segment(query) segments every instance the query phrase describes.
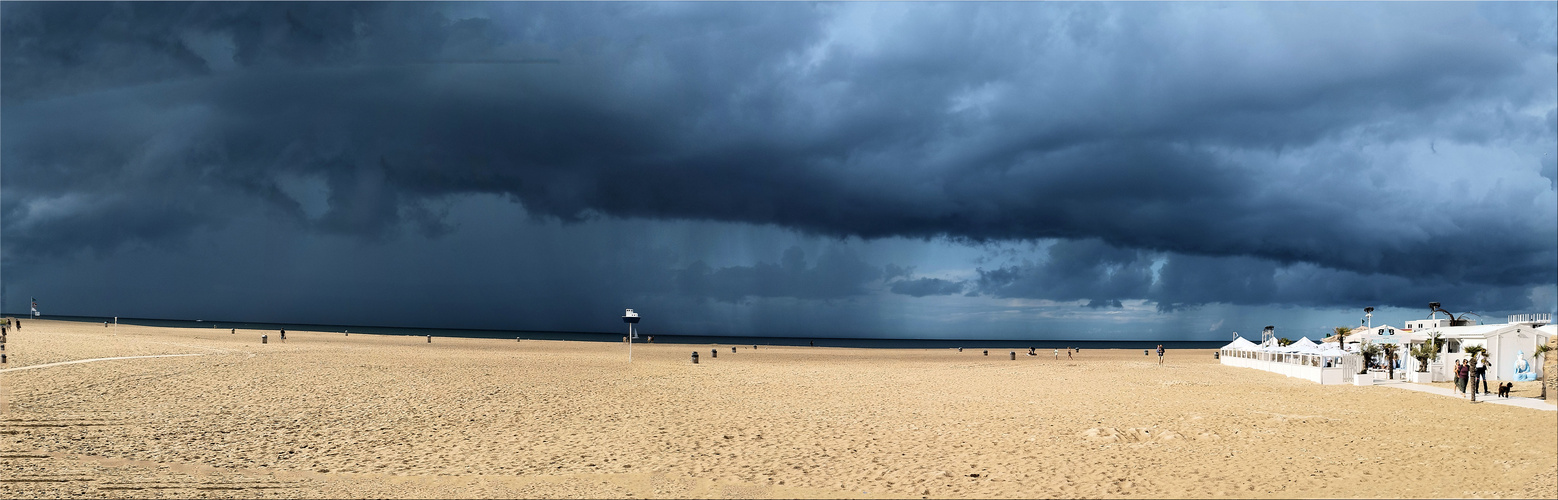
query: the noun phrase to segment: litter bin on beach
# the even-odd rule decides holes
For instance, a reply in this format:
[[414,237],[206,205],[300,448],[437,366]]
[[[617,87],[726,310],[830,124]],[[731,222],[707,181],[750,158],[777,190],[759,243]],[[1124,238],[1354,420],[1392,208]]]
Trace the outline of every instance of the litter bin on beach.
[[696,351],[691,354],[691,360],[692,364],[698,364],[699,360],[699,355]]

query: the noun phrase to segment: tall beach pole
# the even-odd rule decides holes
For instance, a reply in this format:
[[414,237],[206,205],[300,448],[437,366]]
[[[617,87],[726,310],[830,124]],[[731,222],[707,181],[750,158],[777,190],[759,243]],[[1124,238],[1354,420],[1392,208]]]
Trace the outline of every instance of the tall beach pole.
[[633,309],[626,309],[623,318],[624,322],[628,324],[628,360],[631,364],[632,358],[632,342],[636,335],[635,328],[637,322],[638,324],[640,317]]

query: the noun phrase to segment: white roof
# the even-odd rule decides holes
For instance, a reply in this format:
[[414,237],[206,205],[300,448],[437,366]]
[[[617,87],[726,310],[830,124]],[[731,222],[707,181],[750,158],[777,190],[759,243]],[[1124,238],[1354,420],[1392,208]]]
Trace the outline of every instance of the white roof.
[[1257,346],[1252,342],[1247,340],[1242,337],[1237,337],[1234,341],[1222,347],[1222,349],[1245,350],[1254,350]]
[[1298,346],[1302,348],[1311,347],[1317,346],[1317,344],[1306,337],[1303,337],[1291,345]]
[[1529,325],[1521,324],[1483,324],[1479,325],[1428,328],[1411,332],[1414,339],[1426,338],[1435,333],[1441,333],[1445,339],[1479,339],[1502,334],[1504,330],[1513,330],[1517,328],[1525,328],[1529,329]]
[[1347,352],[1337,347],[1333,344],[1317,350],[1314,354],[1325,356],[1340,356],[1348,354]]

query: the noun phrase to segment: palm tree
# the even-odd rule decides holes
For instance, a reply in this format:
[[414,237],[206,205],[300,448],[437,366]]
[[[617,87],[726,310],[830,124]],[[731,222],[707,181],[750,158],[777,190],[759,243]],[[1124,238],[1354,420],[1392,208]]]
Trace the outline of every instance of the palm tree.
[[1419,363],[1417,372],[1428,372],[1428,362],[1438,359],[1438,350],[1435,343],[1431,341],[1419,344],[1411,350],[1410,356],[1416,359]]
[[1543,363],[1543,359],[1546,353],[1554,349],[1549,344],[1543,344],[1536,347],[1533,352],[1533,356],[1537,362],[1537,366],[1542,370],[1541,387],[1541,399],[1547,400],[1547,378],[1549,375]]
[[1335,327],[1333,331],[1335,336],[1337,337],[1338,347],[1345,350],[1346,345],[1345,340],[1346,336],[1351,332],[1351,328],[1347,327]]
[[1278,346],[1286,346],[1291,345],[1294,341],[1285,337],[1278,339]]
[[1360,348],[1360,353],[1363,358],[1363,364],[1362,368],[1358,374],[1361,375],[1366,374],[1372,359],[1381,353],[1380,347],[1376,344],[1369,343],[1371,344],[1366,344]]
[[1383,351],[1385,356],[1388,373],[1387,378],[1394,381],[1394,363],[1397,356],[1397,345],[1390,345],[1388,348],[1384,348]]
[[1462,351],[1468,355],[1471,363],[1471,374],[1468,382],[1470,391],[1473,395],[1473,401],[1475,401],[1476,388],[1478,379],[1475,371],[1477,364],[1478,357],[1482,356],[1483,360],[1486,361],[1486,349],[1482,346],[1463,346]]

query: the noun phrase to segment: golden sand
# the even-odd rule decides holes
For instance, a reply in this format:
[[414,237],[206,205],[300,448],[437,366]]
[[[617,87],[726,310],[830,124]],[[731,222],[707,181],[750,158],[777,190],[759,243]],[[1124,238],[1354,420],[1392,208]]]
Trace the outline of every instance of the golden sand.
[[[622,344],[409,337],[290,331],[284,344],[271,332],[119,326],[117,337],[99,324],[23,320],[25,329],[10,336],[11,369],[81,359],[172,354],[193,356],[98,361],[0,373],[10,405],[0,424],[0,497],[1199,497],[1558,497],[1558,413],[1497,405],[1382,387],[1324,386],[1261,371],[1220,366],[1207,350],[1170,350],[1164,366],[1134,350],[1084,350],[1073,360],[997,352],[780,347],[722,346],[718,359],[709,357],[710,346],[637,344],[630,365]],[[1517,388],[1516,396],[1539,390],[1535,382]],[[688,362],[696,348],[702,363]]]

